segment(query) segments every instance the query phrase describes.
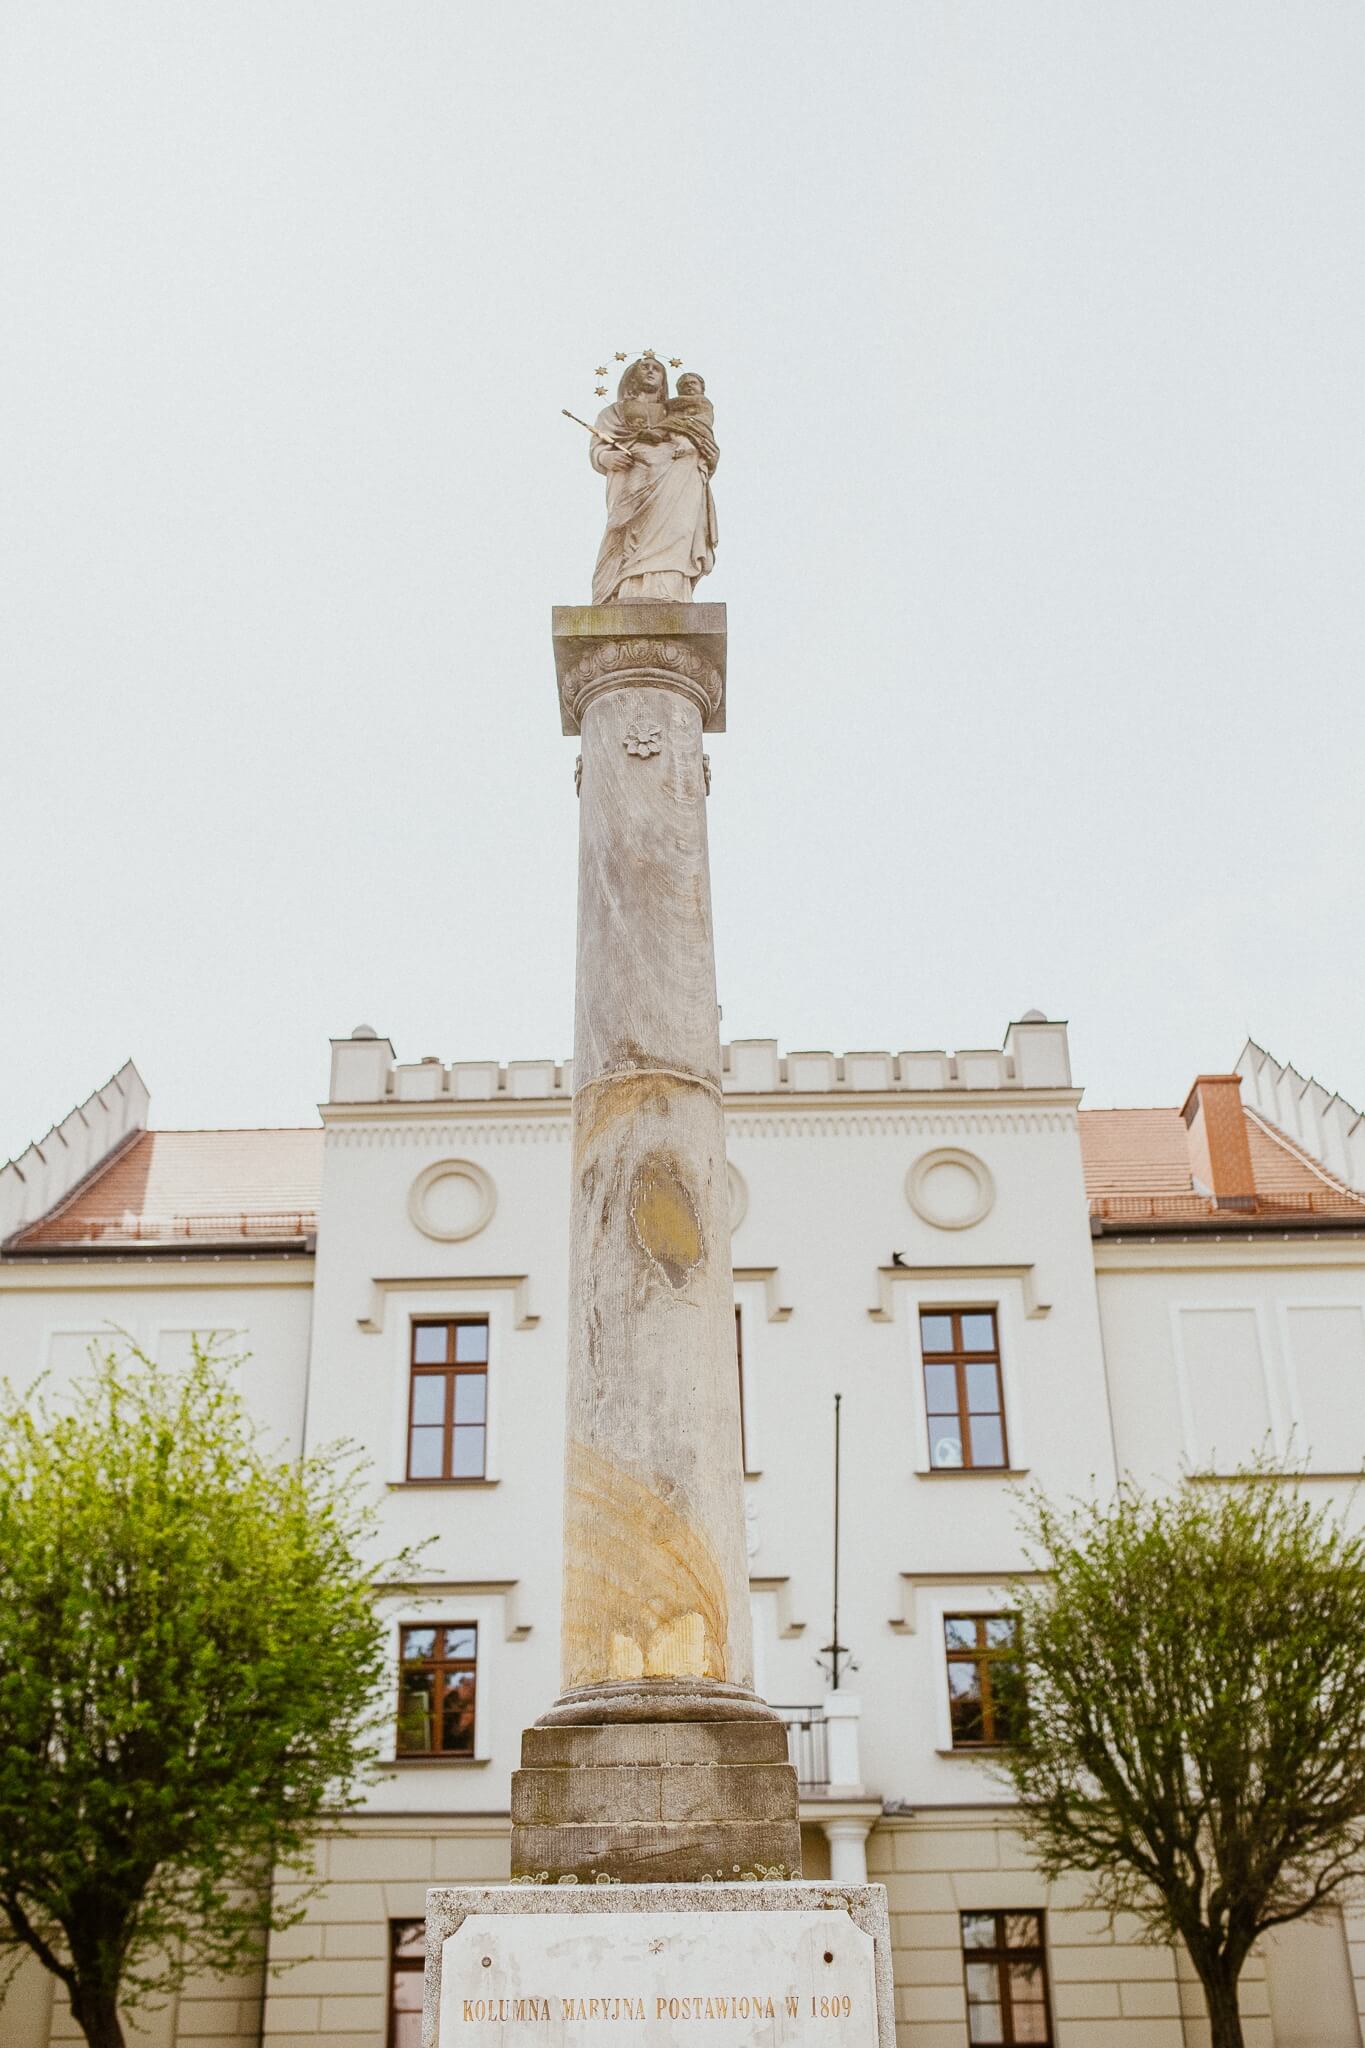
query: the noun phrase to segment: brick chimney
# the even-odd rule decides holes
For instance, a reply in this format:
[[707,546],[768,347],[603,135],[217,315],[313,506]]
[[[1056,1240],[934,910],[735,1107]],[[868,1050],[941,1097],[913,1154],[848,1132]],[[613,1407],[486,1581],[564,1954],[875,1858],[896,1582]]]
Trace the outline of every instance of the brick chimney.
[[1186,1125],[1192,1177],[1211,1194],[1218,1207],[1247,1210],[1255,1207],[1256,1193],[1245,1118],[1240,1095],[1240,1076],[1236,1074],[1198,1075],[1181,1110]]

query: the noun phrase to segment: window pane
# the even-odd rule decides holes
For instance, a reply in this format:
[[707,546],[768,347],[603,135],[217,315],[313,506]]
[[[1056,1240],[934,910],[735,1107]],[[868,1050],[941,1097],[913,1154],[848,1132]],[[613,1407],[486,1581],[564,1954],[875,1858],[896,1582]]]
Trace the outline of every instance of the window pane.
[[1015,2044],[1046,2043],[1048,2039],[1046,2008],[1041,2004],[1029,2005],[1016,2005],[1013,2010],[1013,2037]]
[[452,1456],[452,1476],[456,1478],[471,1478],[484,1476],[484,1461],[485,1430],[481,1427],[455,1428],[453,1433]]
[[947,1668],[949,1694],[954,1702],[979,1699],[979,1672],[976,1664],[963,1661],[950,1663]]
[[455,1351],[456,1362],[473,1363],[486,1362],[488,1357],[488,1329],[486,1324],[461,1324],[456,1327],[455,1336],[456,1340]]
[[1011,1963],[1008,1968],[1011,2001],[1041,2004],[1044,1996],[1041,1966],[1036,1963]]
[[1042,1937],[1039,1916],[1033,1913],[1010,1913],[1005,1916],[1005,1945],[1013,1949],[1041,1949]]
[[434,1726],[433,1708],[435,1676],[429,1669],[404,1672],[401,1680],[398,1731],[398,1749],[404,1752],[423,1752],[432,1749]]
[[402,1656],[405,1661],[416,1661],[429,1660],[434,1656],[436,1633],[435,1628],[413,1627],[404,1630],[402,1640]]
[[956,1370],[954,1366],[929,1364],[924,1367],[927,1410],[932,1415],[955,1415],[957,1410],[957,1387]]
[[977,1467],[1004,1466],[1004,1437],[1000,1417],[983,1417],[973,1416],[970,1420],[970,1437],[972,1449],[972,1464]]
[[988,1313],[963,1314],[961,1319],[962,1331],[962,1349],[969,1351],[992,1351],[996,1348],[994,1316]]
[[968,1409],[974,1413],[998,1413],[1001,1406],[998,1369],[992,1364],[967,1364],[964,1368]]
[[[989,1617],[985,1625],[986,1645],[992,1649],[1008,1649],[1014,1646],[1016,1624],[1013,1616]],[[1014,1916],[1021,1921],[1028,1921],[1031,1916]],[[1009,1937],[1012,1945],[1019,1945]]]
[[972,1746],[987,1747],[986,1736],[979,1700],[952,1701],[950,1712],[950,1731],[951,1743],[954,1748]]
[[960,1468],[963,1464],[961,1429],[956,1420],[930,1417],[930,1459],[933,1466],[942,1469]]
[[438,1478],[443,1476],[442,1467],[444,1432],[442,1428],[418,1427],[411,1431],[409,1468],[409,1478]]
[[444,1363],[448,1355],[448,1330],[446,1325],[417,1325],[413,1333],[413,1359],[415,1363]]
[[963,1948],[989,1948],[995,1946],[996,1934],[996,1921],[994,1913],[968,1913],[961,1916]]
[[442,1749],[447,1754],[472,1754],[474,1719],[474,1675],[469,1673],[447,1674],[443,1704]]
[[926,1352],[953,1350],[952,1316],[922,1314],[920,1320],[922,1350]]
[[455,1423],[460,1424],[482,1424],[485,1418],[486,1378],[485,1373],[461,1373],[455,1377]]
[[[425,1962],[425,1923],[421,1919],[391,1922],[392,1950],[395,1958],[415,1959],[420,1962]],[[407,1973],[407,1981],[411,1981],[411,1973]],[[421,1978],[418,1973],[417,1981],[420,1987]],[[399,1981],[404,1981],[401,1975]]]
[[472,1627],[447,1628],[444,1632],[444,1656],[450,1659],[474,1659],[476,1652],[476,1630]]
[[414,1974],[413,1981],[417,1987],[419,1995],[417,2009],[411,2010],[399,2007],[395,2001],[392,2035],[393,2048],[420,2048],[423,2018],[420,2003],[422,1976]]
[[977,1645],[977,1622],[975,1617],[945,1617],[945,1641],[948,1649],[975,1649]]
[[980,1697],[974,1689],[964,1691],[954,1688],[952,1681],[957,1672],[969,1672],[971,1667],[950,1667],[950,1721],[953,1744],[983,1744],[985,1736]]
[[966,1966],[966,1985],[969,2004],[996,2004],[1001,2003],[996,1963],[968,1962]]
[[412,1421],[414,1425],[442,1424],[444,1420],[446,1379],[443,1374],[423,1373],[414,1376],[412,1384]]
[[1004,2042],[1002,2027],[1002,2009],[998,2004],[990,2005],[969,2005],[968,2013],[969,2041],[974,2044],[999,2044]]

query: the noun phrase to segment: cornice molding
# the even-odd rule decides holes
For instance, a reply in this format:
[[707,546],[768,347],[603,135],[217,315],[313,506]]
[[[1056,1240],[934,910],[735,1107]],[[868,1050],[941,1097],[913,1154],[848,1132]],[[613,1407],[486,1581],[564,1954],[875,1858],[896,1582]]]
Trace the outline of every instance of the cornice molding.
[[1051,1575],[1034,1569],[1019,1567],[1000,1572],[959,1570],[931,1571],[903,1571],[899,1574],[901,1601],[900,1612],[888,1618],[888,1625],[895,1634],[907,1635],[919,1632],[916,1603],[918,1591],[940,1587],[947,1588],[983,1586],[994,1592],[1006,1593],[1015,1584],[1040,1582]]
[[734,1266],[732,1279],[736,1282],[755,1282],[763,1284],[765,1292],[765,1307],[767,1320],[776,1323],[786,1323],[792,1316],[792,1306],[782,1304],[781,1297],[783,1291],[779,1268],[775,1266]]
[[280,1288],[311,1288],[314,1283],[315,1254],[302,1252],[148,1257],[131,1253],[127,1256],[105,1253],[86,1259],[76,1254],[59,1258],[0,1261],[0,1292],[60,1293],[134,1290]]
[[1352,1269],[1365,1273],[1365,1232],[1345,1238],[1335,1232],[1318,1237],[1301,1230],[1279,1236],[1263,1231],[1241,1237],[1210,1234],[1186,1238],[1098,1238],[1091,1240],[1096,1273],[1250,1272],[1259,1270]]
[[804,1633],[807,1624],[804,1620],[794,1619],[791,1602],[790,1575],[751,1575],[748,1582],[752,1593],[774,1593],[776,1601],[777,1634],[783,1639],[797,1639]]
[[524,1331],[534,1329],[540,1322],[539,1314],[531,1312],[529,1305],[529,1277],[524,1274],[477,1275],[420,1274],[415,1276],[375,1277],[370,1280],[370,1302],[367,1311],[356,1318],[357,1328],[367,1334],[379,1334],[383,1331],[388,1296],[392,1293],[423,1293],[512,1291],[514,1328]]
[[[391,1109],[376,1117],[376,1105],[365,1105],[364,1120],[347,1118],[343,1124],[329,1124],[325,1134],[325,1149],[392,1149],[414,1146],[449,1146],[453,1125],[459,1127],[461,1143],[530,1144],[566,1142],[570,1134],[569,1105],[566,1101],[557,1115],[540,1104],[531,1114],[510,1105],[507,1112],[489,1116],[490,1104],[479,1104],[480,1117],[460,1116],[461,1105],[450,1104],[451,1113],[433,1121],[431,1104],[394,1104]],[[417,1118],[402,1113],[416,1109],[422,1113]]]
[[[379,1582],[374,1589],[379,1598],[405,1606],[414,1601],[419,1603],[436,1598],[473,1598],[495,1596],[503,1599],[506,1641],[523,1642],[531,1632],[533,1624],[519,1619],[517,1596],[520,1582],[517,1578],[487,1580],[439,1578],[414,1578],[398,1582]],[[416,1618],[440,1622],[441,1618],[424,1614]]]
[[[986,1133],[1075,1132],[1079,1091],[1032,1091],[1026,1096],[979,1091],[959,1096],[956,1091],[915,1094],[909,1090],[808,1092],[782,1088],[769,1091],[721,1091],[727,1126],[747,1136],[802,1136],[827,1132],[860,1135],[970,1135]],[[319,1105],[327,1146],[370,1143],[381,1136],[386,1143],[447,1142],[451,1124],[490,1142],[562,1140],[572,1117],[572,1096],[549,1097],[445,1098]]]
[[895,1321],[895,1290],[898,1284],[921,1282],[927,1280],[968,1283],[974,1280],[1016,1279],[1020,1281],[1026,1319],[1042,1319],[1050,1313],[1051,1304],[1038,1298],[1034,1263],[997,1263],[941,1262],[937,1263],[883,1266],[878,1269],[879,1301],[866,1311],[873,1322],[888,1323]]
[[740,1106],[727,1096],[727,1125],[738,1135],[765,1138],[821,1135],[953,1137],[1044,1132],[1067,1133],[1078,1129],[1073,1109],[1045,1108],[946,1109],[932,1111],[886,1106],[886,1097],[875,1098],[876,1105],[856,1105],[830,1097],[828,1107],[792,1109],[790,1095],[778,1098],[747,1097]]

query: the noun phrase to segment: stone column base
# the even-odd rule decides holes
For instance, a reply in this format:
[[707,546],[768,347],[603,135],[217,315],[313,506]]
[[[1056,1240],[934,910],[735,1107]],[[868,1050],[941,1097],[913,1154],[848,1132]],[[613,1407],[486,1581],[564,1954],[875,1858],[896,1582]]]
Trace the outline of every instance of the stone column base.
[[675,1883],[800,1876],[800,1834],[796,1775],[788,1759],[785,1729],[775,1718],[540,1725],[523,1732],[522,1767],[512,1776],[512,1876]]

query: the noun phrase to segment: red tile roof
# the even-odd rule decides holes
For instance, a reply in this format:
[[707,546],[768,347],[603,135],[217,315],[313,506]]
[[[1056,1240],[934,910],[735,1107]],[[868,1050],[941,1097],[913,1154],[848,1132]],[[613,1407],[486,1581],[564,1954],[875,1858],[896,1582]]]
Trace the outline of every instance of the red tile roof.
[[1212,1220],[1282,1224],[1296,1218],[1322,1217],[1365,1222],[1365,1197],[1353,1192],[1294,1142],[1243,1105],[1256,1191],[1251,1207],[1220,1206],[1194,1188],[1187,1131],[1181,1112],[1175,1108],[1082,1110],[1079,1117],[1085,1185],[1092,1215],[1108,1224]]
[[320,1128],[142,1132],[133,1136],[48,1215],[16,1234],[10,1250],[102,1244],[297,1244],[316,1231],[324,1136]]
[[[15,1252],[103,1245],[300,1245],[316,1231],[324,1138],[320,1128],[143,1132],[136,1134],[47,1216],[18,1233],[7,1248]],[[1109,1229],[1132,1225],[1225,1222],[1236,1227],[1321,1218],[1365,1222],[1365,1198],[1353,1192],[1286,1136],[1244,1106],[1256,1189],[1252,1208],[1221,1208],[1193,1186],[1186,1126],[1176,1108],[1081,1110],[1079,1117],[1085,1184],[1092,1216]]]

